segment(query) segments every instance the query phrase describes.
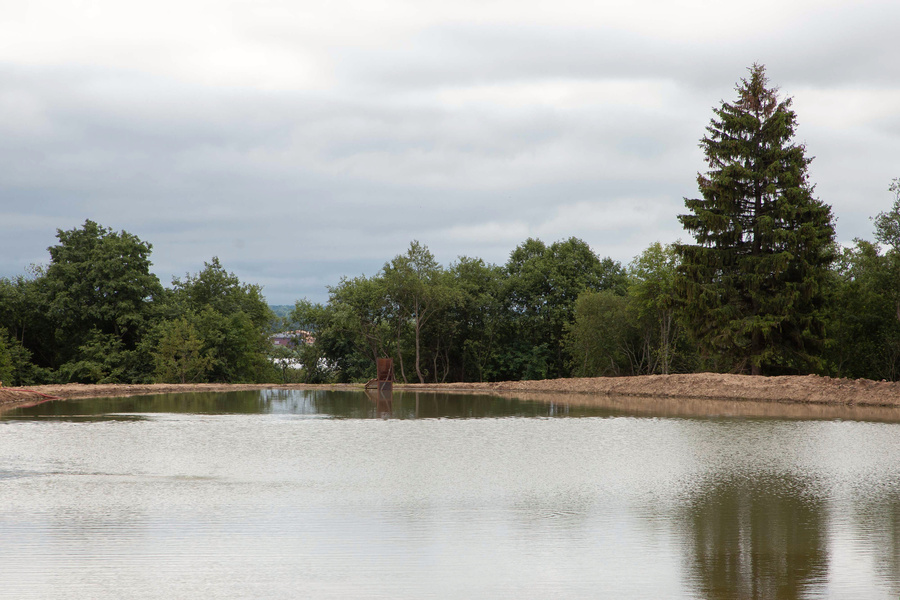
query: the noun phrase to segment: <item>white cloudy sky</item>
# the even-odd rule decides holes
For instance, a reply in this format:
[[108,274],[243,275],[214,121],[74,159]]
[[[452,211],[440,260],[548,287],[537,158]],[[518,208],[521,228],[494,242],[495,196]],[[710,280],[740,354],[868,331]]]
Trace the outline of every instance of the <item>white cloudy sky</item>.
[[626,262],[653,241],[669,242],[684,236],[675,216],[683,211],[683,196],[696,196],[695,174],[704,168],[698,143],[717,103],[734,98],[734,86],[752,62],[766,63],[770,80],[793,98],[799,120],[798,141],[806,143],[818,197],[833,206],[840,241],[872,236],[869,217],[891,206],[888,184],[900,174],[900,3],[885,0],[597,1],[251,0],[160,0],[140,3],[117,0],[0,0],[0,277],[21,274],[30,263],[46,263],[57,230],[78,227],[88,218],[153,243],[154,270],[163,281],[197,270],[214,255],[245,281],[261,284],[271,304],[291,303],[302,296],[321,301],[342,275],[372,274],[415,239],[427,244],[444,265],[464,254],[503,264],[514,247],[530,236],[552,241],[577,235],[601,254]]

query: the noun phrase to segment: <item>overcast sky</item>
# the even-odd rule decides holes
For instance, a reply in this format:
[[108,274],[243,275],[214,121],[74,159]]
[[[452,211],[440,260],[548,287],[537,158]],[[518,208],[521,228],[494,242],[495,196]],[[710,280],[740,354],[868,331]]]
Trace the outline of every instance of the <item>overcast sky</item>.
[[197,271],[215,255],[244,281],[261,284],[270,304],[289,304],[302,297],[322,302],[341,276],[371,275],[417,238],[446,266],[462,254],[501,264],[529,236],[550,242],[576,235],[600,254],[626,263],[651,243],[689,239],[676,220],[686,196],[697,197],[696,174],[705,169],[698,143],[719,101],[735,99],[734,87],[753,62],[765,63],[770,81],[793,99],[799,122],[797,141],[806,144],[817,196],[833,207],[840,242],[872,237],[870,217],[891,206],[890,181],[900,174],[900,2],[863,0],[657,1],[409,1],[161,0],[140,3],[117,0],[0,0],[0,276],[20,275],[30,263],[47,263],[57,229],[73,229],[89,219],[153,243],[153,270],[166,285],[173,276]]

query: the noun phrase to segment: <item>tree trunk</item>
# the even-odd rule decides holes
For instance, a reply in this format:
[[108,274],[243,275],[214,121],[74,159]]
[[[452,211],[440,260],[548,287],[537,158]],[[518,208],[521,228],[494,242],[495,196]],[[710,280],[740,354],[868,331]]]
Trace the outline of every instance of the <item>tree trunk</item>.
[[415,318],[415,369],[420,383],[425,383],[423,375],[420,368],[420,332],[421,326],[418,313]]
[[438,361],[440,349],[440,344],[438,341],[438,346],[433,353],[432,357],[433,367],[433,378],[435,383],[438,383]]
[[401,330],[398,326],[397,347],[397,352],[398,360],[400,367],[401,377],[404,383],[408,383],[407,376],[406,378],[402,354],[402,350],[400,342],[401,336]]
[[750,357],[751,371],[751,375],[758,376],[762,374],[761,366],[754,360],[761,352],[763,348],[762,336],[762,332],[755,328],[751,335],[751,352]]
[[664,311],[660,316],[660,344],[662,353],[661,362],[661,368],[662,374],[668,374],[669,370],[669,331],[670,325],[668,316]]

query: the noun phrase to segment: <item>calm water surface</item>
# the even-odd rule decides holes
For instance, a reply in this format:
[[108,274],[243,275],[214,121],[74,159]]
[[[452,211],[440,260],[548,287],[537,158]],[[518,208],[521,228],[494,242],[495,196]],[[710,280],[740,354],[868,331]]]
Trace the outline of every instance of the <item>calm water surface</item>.
[[53,402],[0,414],[0,598],[213,598],[798,598],[897,599],[900,595],[900,423],[723,416],[689,417],[630,412],[627,405],[567,404],[567,396],[530,401],[479,396],[395,393],[391,402],[349,392],[266,391]]

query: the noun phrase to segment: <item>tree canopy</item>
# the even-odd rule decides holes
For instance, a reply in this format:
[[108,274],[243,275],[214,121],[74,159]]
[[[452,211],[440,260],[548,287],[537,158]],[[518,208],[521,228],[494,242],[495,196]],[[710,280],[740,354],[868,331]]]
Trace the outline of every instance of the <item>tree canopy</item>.
[[271,378],[275,371],[268,358],[271,345],[267,338],[272,317],[259,286],[241,282],[214,258],[199,273],[175,280],[171,289],[165,289],[150,270],[152,245],[125,231],[116,231],[87,219],[80,228],[57,230],[58,243],[49,248],[50,264],[33,268],[30,275],[0,280],[0,378],[7,384],[27,384],[51,382],[113,383],[161,381],[262,381]]
[[32,283],[32,294],[42,316],[35,321],[40,335],[27,337],[26,346],[31,348],[42,366],[59,370],[65,380],[86,382],[109,381],[127,381],[139,376],[142,366],[137,352],[139,341],[150,325],[149,313],[152,302],[162,294],[163,289],[158,279],[150,270],[151,245],[126,231],[116,232],[87,219],[81,228],[57,231],[58,244],[49,247],[50,263]]
[[709,170],[697,177],[701,198],[684,199],[690,213],[678,216],[685,229],[693,235],[697,244],[679,244],[679,292],[685,308],[689,328],[713,368],[757,374],[800,372],[823,367],[818,360],[824,338],[823,305],[825,280],[835,255],[833,222],[830,208],[813,196],[813,187],[808,181],[805,147],[792,141],[797,120],[789,98],[779,98],[777,88],[769,87],[763,65],[752,65],[749,76],[736,87],[737,101],[720,103],[700,143]]

